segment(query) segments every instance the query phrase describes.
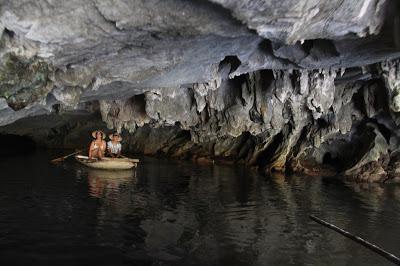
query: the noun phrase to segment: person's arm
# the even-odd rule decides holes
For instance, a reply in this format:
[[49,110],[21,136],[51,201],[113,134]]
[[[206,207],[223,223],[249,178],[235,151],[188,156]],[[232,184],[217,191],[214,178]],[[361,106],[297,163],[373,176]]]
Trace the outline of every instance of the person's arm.
[[119,142],[118,149],[118,153],[116,157],[120,157],[122,148],[122,146]]
[[107,146],[107,151],[110,156],[111,154],[111,149],[108,141]]
[[89,159],[93,158],[92,157],[92,151],[94,147],[94,141],[92,141],[90,145],[88,155]]

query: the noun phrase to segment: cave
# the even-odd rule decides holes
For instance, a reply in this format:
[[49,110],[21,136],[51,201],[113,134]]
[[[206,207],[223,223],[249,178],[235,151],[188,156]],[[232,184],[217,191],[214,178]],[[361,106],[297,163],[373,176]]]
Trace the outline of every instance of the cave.
[[[100,206],[105,209],[85,217],[88,224],[94,223],[91,219],[104,221],[110,228],[103,228],[99,221],[97,229],[78,222],[94,238],[94,232],[112,242],[112,235],[101,235],[112,227],[108,222],[114,215],[120,219],[123,246],[107,251],[105,265],[110,265],[113,251],[122,261],[146,264],[246,264],[238,249],[251,258],[251,251],[258,260],[251,260],[252,264],[263,264],[262,255],[270,265],[288,264],[290,261],[273,256],[274,252],[283,258],[291,257],[293,264],[336,264],[351,263],[347,253],[337,261],[315,261],[303,254],[300,260],[291,254],[266,248],[267,253],[251,250],[245,243],[252,243],[254,247],[268,244],[257,238],[260,227],[242,243],[237,238],[237,231],[249,229],[240,219],[219,218],[223,206],[252,213],[251,200],[280,214],[276,218],[284,223],[296,216],[284,229],[274,223],[290,239],[291,225],[300,223],[295,211],[300,206],[292,198],[303,198],[296,189],[315,191],[305,206],[313,210],[315,202],[331,202],[326,188],[321,184],[334,184],[337,197],[350,197],[349,187],[359,194],[366,187],[389,197],[388,187],[400,184],[400,3],[396,0],[0,0],[0,161],[9,182],[3,193],[10,199],[13,192],[19,205],[14,214],[20,218],[19,210],[42,216],[31,225],[38,226],[52,215],[52,225],[79,220],[79,199],[86,209],[104,200],[107,204]],[[312,235],[303,244],[308,254],[330,249]],[[31,248],[19,264],[25,264],[36,259],[43,264],[55,264],[63,259],[41,260]],[[118,170],[136,169],[134,174],[112,172],[100,173],[86,168],[102,165]],[[157,222],[164,233],[170,233],[173,245],[166,240],[158,246]],[[210,222],[229,232],[223,237],[206,231]],[[4,237],[13,231],[0,225],[0,248]],[[205,257],[196,247],[202,247],[216,256]],[[234,257],[224,248],[235,242]],[[6,264],[13,264],[13,252],[1,254],[7,255]],[[184,224],[191,220],[197,227],[189,231]],[[193,205],[181,207],[180,203],[195,198]],[[201,190],[204,181],[212,196]],[[60,202],[63,211],[57,212],[54,202]],[[214,254],[223,241],[224,252]],[[148,211],[143,207],[147,202],[155,208]],[[81,194],[84,190],[90,197],[87,201]],[[91,265],[101,261],[86,258]],[[29,184],[17,186],[20,179]],[[283,217],[276,209],[287,211]],[[52,200],[44,200],[48,191]],[[266,220],[258,220],[254,224],[263,224]],[[68,188],[74,197],[60,187]],[[363,195],[352,202],[363,201]],[[360,265],[367,261],[354,259]],[[194,249],[197,253],[184,257]],[[141,210],[132,214],[130,208]],[[182,217],[175,216],[177,208]]]
[[[382,154],[373,160],[377,162],[397,153],[398,136],[394,133],[398,127],[397,113],[400,109],[398,101],[399,54],[397,1],[386,1],[376,11],[367,0],[360,6],[344,3],[333,16],[341,17],[342,7],[351,10],[343,16],[350,18],[361,9],[356,21],[345,26],[330,19],[328,10],[321,13],[320,21],[327,21],[324,30],[300,24],[293,18],[282,28],[272,22],[293,7],[283,5],[275,17],[263,17],[260,11],[273,6],[249,1],[248,7],[222,1],[193,2],[191,6],[175,0],[161,8],[154,3],[140,4],[138,14],[148,14],[149,25],[160,29],[158,33],[151,31],[138,38],[131,37],[141,31],[139,21],[120,12],[137,9],[135,1],[127,5],[123,0],[115,6],[109,2],[88,4],[80,8],[87,12],[86,16],[75,15],[77,27],[69,32],[62,22],[64,15],[60,14],[56,24],[47,25],[25,9],[17,10],[17,4],[5,3],[1,22],[2,64],[0,68],[0,134],[28,135],[40,148],[79,149],[87,146],[88,139],[82,136],[97,127],[109,132],[116,131],[125,137],[124,149],[129,153],[164,154],[176,158],[194,159],[200,157],[212,161],[231,161],[268,170],[279,160],[279,169],[291,172],[311,172],[327,164],[335,167],[338,174],[357,180],[360,175],[367,175],[365,162],[358,162],[358,171],[348,168],[350,164],[333,162],[323,147],[338,140],[351,147],[357,125],[366,123],[386,139]],[[168,142],[159,141],[149,144],[147,136],[159,134],[162,139],[166,131],[173,132],[181,141],[178,145],[171,134]],[[251,134],[253,148],[246,147],[238,158],[237,150],[241,145],[241,134]],[[372,181],[380,182],[388,178],[396,183],[395,169],[382,165],[384,170],[381,178]],[[44,7],[37,3],[32,10],[51,12],[52,8],[67,11],[74,6],[64,5]],[[172,15],[179,6],[190,19],[177,23]],[[151,21],[158,12],[165,15],[164,23]],[[36,21],[35,27],[23,31],[28,20]],[[181,132],[189,132],[190,137],[180,138]],[[321,23],[315,17],[310,23]],[[277,144],[276,136],[282,136]],[[346,158],[345,154],[334,158]]]
[[[67,11],[75,5],[60,4],[56,6],[33,5],[33,13],[8,2],[4,5],[1,22],[2,64],[0,68],[0,134],[27,135],[43,148],[78,149],[86,146],[89,139],[81,136],[96,128],[121,133],[126,140],[123,147],[128,153],[163,154],[176,158],[206,158],[211,161],[239,161],[243,164],[268,170],[279,160],[279,169],[291,172],[310,172],[329,163],[337,168],[336,173],[356,180],[369,169],[363,162],[358,162],[358,172],[333,161],[320,146],[338,139],[351,146],[353,131],[359,123],[366,123],[386,139],[384,150],[376,162],[396,153],[398,120],[399,60],[397,1],[387,1],[375,11],[369,1],[360,7],[349,2],[342,5],[333,16],[341,16],[342,8],[351,10],[345,14],[349,19],[361,9],[356,21],[345,26],[330,19],[328,10],[321,13],[320,21],[327,21],[324,30],[302,24],[293,17],[283,29],[273,22],[293,7],[283,5],[275,17],[264,17],[257,9],[273,8],[266,3],[258,5],[249,0],[248,7],[224,1],[193,2],[190,6],[175,0],[161,8],[154,3],[136,5],[134,1],[128,4],[121,0],[120,4],[102,3],[91,3],[79,8],[87,13],[85,17],[75,13],[75,28],[70,31],[62,22],[65,15],[57,13],[60,18],[50,25],[34,16],[45,10],[50,13],[53,8]],[[149,31],[137,38],[131,37],[142,31],[139,21],[122,13],[138,9],[138,14],[148,14],[149,25],[160,32]],[[247,131],[253,138],[252,146],[238,157],[236,148],[241,146],[241,134]],[[384,164],[381,178],[373,179],[379,183],[388,177],[396,182],[395,170]],[[177,23],[172,15],[177,7],[185,10],[186,21]],[[159,134],[163,139],[165,132],[174,132],[167,141],[148,142],[148,137]],[[162,24],[152,20],[157,12],[166,16]],[[35,26],[25,30],[26,21],[33,21]],[[181,132],[189,132],[190,137],[180,138]],[[312,23],[321,23],[315,17]]]
[[340,159],[336,157],[333,157],[331,153],[329,152],[328,152],[324,154],[323,159],[323,164],[326,164],[337,168],[341,166],[341,162],[342,163]]

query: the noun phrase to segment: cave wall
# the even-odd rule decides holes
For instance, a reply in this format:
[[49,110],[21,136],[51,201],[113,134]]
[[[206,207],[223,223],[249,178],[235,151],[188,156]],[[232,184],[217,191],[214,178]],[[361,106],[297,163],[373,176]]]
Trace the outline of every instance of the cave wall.
[[123,100],[100,100],[90,106],[91,111],[77,115],[73,113],[62,113],[22,120],[0,128],[0,132],[32,136],[41,145],[53,148],[83,148],[90,142],[90,132],[98,127],[110,132],[115,130],[123,133],[124,152],[158,155],[189,159],[204,163],[216,161],[228,163],[235,162],[247,164],[266,172],[275,171],[300,172],[312,175],[329,175],[342,174],[353,180],[364,181],[398,181],[400,161],[398,144],[400,140],[398,132],[400,122],[397,105],[399,69],[399,59],[359,68],[340,70],[261,70],[229,79],[226,66],[221,68],[219,78],[208,83],[194,84],[185,88],[165,88],[153,89]]
[[179,140],[181,149],[176,149],[171,138],[167,138],[170,150],[164,146],[160,151],[176,156],[185,154],[195,157],[214,159],[228,158],[259,167],[266,170],[297,171],[313,174],[329,174],[342,173],[358,180],[381,181],[396,177],[399,138],[398,133],[399,119],[397,105],[397,95],[399,71],[399,60],[370,65],[366,68],[355,68],[344,70],[328,70],[258,71],[231,79],[221,76],[219,80],[204,84],[195,84],[191,87],[185,88],[154,89],[125,101],[100,101],[100,112],[108,127],[133,133],[145,125],[155,128],[160,128],[177,126],[182,130],[190,132],[190,142],[187,136]]

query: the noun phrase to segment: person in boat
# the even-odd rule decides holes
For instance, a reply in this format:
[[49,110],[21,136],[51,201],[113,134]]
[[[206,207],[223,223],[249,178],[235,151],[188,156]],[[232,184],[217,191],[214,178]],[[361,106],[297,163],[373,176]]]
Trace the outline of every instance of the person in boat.
[[91,143],[89,149],[89,158],[91,159],[96,158],[101,159],[105,156],[104,155],[106,148],[106,142],[104,141],[105,137],[105,135],[102,131],[98,130],[95,130],[97,131],[92,132],[92,136],[94,139]]
[[121,154],[122,146],[120,142],[122,141],[122,140],[121,136],[117,133],[116,133],[109,135],[110,141],[108,141],[107,146],[107,150],[110,157],[115,158],[119,157]]

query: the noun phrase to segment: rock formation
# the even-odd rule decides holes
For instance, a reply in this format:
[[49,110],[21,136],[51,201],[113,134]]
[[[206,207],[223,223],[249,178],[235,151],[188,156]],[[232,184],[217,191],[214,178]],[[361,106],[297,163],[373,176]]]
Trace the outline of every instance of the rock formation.
[[0,132],[31,136],[35,140],[48,146],[67,146],[85,141],[80,135],[104,122],[108,128],[123,132],[127,150],[149,154],[159,153],[202,161],[212,160],[239,161],[266,171],[289,171],[328,175],[341,174],[358,181],[399,181],[400,159],[398,127],[400,123],[400,6],[396,0],[327,1],[313,0],[301,1],[283,0],[279,2],[262,0],[229,1],[225,0],[148,0],[92,0],[88,1],[0,0]]

